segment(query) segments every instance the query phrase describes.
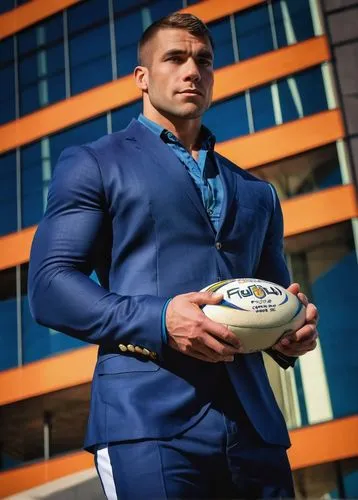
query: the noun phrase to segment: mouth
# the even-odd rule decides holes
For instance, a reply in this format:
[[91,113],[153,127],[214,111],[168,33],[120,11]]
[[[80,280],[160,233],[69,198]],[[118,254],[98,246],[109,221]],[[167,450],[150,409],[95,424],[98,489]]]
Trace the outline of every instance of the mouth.
[[186,89],[178,93],[182,94],[191,95],[196,95],[203,96],[202,92],[201,92],[197,89]]

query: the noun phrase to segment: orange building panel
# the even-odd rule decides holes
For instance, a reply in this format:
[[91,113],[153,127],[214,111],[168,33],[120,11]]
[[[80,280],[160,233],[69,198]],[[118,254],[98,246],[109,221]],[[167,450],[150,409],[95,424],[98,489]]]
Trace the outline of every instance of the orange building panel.
[[80,2],[82,0],[58,0],[54,1],[44,0],[33,0],[1,15],[0,16],[0,40],[5,38],[44,19],[70,6]]
[[[132,74],[54,104],[15,121],[0,126],[0,154],[81,122],[140,99],[140,91],[135,85]],[[331,59],[327,41],[325,36],[315,38],[284,48],[217,70],[215,74],[214,101],[230,97],[245,90],[297,72]]]
[[[81,1],[82,0],[58,0],[54,1],[44,0],[32,0],[32,1],[10,11],[0,15],[0,40],[36,23]],[[205,22],[209,22],[256,5],[264,2],[265,0],[230,0],[220,1],[222,0],[206,0],[182,10],[180,12],[189,12],[199,17]]]

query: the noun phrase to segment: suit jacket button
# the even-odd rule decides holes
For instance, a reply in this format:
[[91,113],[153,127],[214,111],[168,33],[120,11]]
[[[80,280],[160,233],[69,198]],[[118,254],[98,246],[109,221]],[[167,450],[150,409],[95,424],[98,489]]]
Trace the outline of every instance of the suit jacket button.
[[133,345],[132,344],[128,344],[127,347],[127,349],[131,352],[135,352],[135,349]]
[[222,244],[221,242],[217,242],[216,241],[215,246],[217,250],[221,250],[222,248]]
[[137,346],[134,347],[135,351],[136,352],[140,354],[143,354],[143,349],[141,347]]
[[121,351],[123,352],[127,351],[127,347],[125,345],[121,344],[118,345],[118,346]]
[[145,348],[143,348],[142,353],[143,355],[148,356],[151,354],[149,350]]

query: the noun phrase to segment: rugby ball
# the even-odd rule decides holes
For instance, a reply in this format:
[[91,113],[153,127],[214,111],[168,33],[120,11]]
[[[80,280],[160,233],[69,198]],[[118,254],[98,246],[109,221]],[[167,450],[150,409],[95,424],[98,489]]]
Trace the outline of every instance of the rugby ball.
[[298,330],[305,322],[305,307],[296,296],[278,284],[254,278],[240,278],[236,279],[230,279],[214,283],[201,290],[222,294],[223,298],[222,302],[215,305],[204,305],[202,309],[206,316],[215,321],[226,325],[240,340],[245,353],[250,353],[267,349],[272,346],[282,337]]

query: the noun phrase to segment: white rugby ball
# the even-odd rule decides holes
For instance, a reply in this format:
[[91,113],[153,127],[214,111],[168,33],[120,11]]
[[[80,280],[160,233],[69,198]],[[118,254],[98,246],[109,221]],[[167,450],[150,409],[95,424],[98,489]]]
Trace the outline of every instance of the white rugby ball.
[[272,346],[282,337],[298,330],[305,322],[305,307],[297,297],[278,284],[254,278],[239,278],[237,279],[230,279],[211,284],[202,290],[223,294],[223,301],[216,305],[206,305],[201,308],[207,317],[215,321],[224,324],[237,335],[246,354],[267,349]]

